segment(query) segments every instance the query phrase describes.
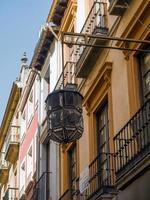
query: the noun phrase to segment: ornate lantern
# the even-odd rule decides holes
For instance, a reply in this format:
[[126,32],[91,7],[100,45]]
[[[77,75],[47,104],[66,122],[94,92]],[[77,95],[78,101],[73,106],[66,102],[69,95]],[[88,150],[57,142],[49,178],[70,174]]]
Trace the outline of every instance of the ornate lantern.
[[74,87],[70,87],[71,85],[70,83],[68,88],[67,86],[63,89],[54,91],[48,95],[47,100],[46,98],[47,109],[48,127],[48,131],[50,139],[59,143],[68,143],[80,138],[82,136],[83,130],[83,125],[82,106],[82,102],[83,98],[81,94]]

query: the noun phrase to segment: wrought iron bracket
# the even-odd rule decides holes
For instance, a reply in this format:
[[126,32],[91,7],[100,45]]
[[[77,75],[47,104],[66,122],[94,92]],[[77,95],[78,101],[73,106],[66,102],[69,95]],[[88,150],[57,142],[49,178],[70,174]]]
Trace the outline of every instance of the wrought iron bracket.
[[92,47],[104,49],[112,49],[117,50],[130,51],[134,51],[146,53],[150,53],[150,50],[148,49],[143,49],[139,48],[137,49],[128,47],[128,45],[124,47],[118,47],[113,44],[112,45],[100,44],[94,44],[93,45],[92,40],[105,41],[103,40],[110,41],[114,41],[118,42],[118,41],[126,43],[124,44],[134,43],[146,45],[150,45],[150,40],[138,40],[130,38],[123,38],[107,36],[99,35],[88,34],[78,33],[66,32],[62,32],[61,37],[62,35],[62,44],[65,44],[69,46],[67,47],[71,47],[73,45],[89,47]]

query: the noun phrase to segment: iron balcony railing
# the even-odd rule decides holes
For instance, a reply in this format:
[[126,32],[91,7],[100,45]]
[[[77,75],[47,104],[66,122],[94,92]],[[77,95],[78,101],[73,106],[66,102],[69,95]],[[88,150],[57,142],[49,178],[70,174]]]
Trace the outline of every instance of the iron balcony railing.
[[99,196],[100,196],[108,194],[112,194],[116,192],[115,185],[114,187],[115,182],[115,178],[114,159],[114,154],[108,153],[100,153],[91,163],[89,166],[89,179],[87,188],[81,193],[79,189],[79,179],[77,179],[76,185],[76,189],[77,190],[73,191],[70,189],[66,190],[64,194],[58,199],[61,200],[72,200],[70,199],[77,200],[85,200],[96,199],[97,194]]
[[64,76],[63,76],[63,72],[61,73],[57,82],[54,90],[62,89],[63,87],[63,79],[64,77],[64,86],[66,86],[68,84],[72,83],[72,84],[76,83],[75,75],[75,71],[74,66],[75,68],[75,63],[73,62],[66,62],[65,66],[64,67]]
[[[108,22],[107,17],[107,0],[95,0],[93,4],[91,9],[86,19],[82,29],[80,33],[89,34],[98,34],[98,33],[102,34],[106,34],[108,30],[107,26]],[[82,43],[84,43],[84,39],[76,38],[77,39],[72,39],[78,42],[82,44],[80,45],[72,45],[68,48],[70,48],[69,53],[69,62],[66,62],[64,69],[64,86],[68,84],[67,83],[74,83],[78,85],[78,88],[82,82],[82,79],[76,77],[76,74],[78,66],[77,65],[84,51],[85,47]],[[63,85],[63,74],[61,74],[57,83],[56,82],[55,90],[58,89],[62,89]]]
[[86,199],[90,199],[94,197],[96,195],[101,195],[114,192],[115,187],[114,186],[115,179],[114,160],[114,155],[110,153],[99,153],[97,157],[93,160],[89,166],[89,184],[86,190],[81,194],[81,198],[80,199],[84,200],[86,196]]
[[14,188],[8,187],[8,189],[7,189],[3,198],[3,200],[19,200],[19,192],[18,188]]
[[32,198],[30,199],[35,200],[49,200],[50,198],[50,177],[51,173],[49,172],[44,172],[35,185]]
[[[107,0],[97,0],[95,1],[94,1],[93,5],[87,17],[82,29],[80,33],[89,34],[98,34],[98,33],[102,34],[106,34],[108,30],[108,23],[107,16],[108,18],[107,5]],[[81,41],[77,38],[77,42],[81,43],[82,44],[80,45],[75,45],[74,48],[73,59],[75,63],[78,63],[79,60],[85,48],[86,48],[82,43],[84,43],[84,38],[82,39],[80,39]]]
[[114,138],[115,148],[115,156],[116,174],[118,178],[122,176],[122,175],[130,170],[136,165],[150,153],[150,99],[148,99],[144,104],[138,111],[127,123]]
[[71,196],[71,190],[69,189],[67,189],[64,193],[59,199],[60,200],[71,200],[72,199]]
[[79,178],[76,178],[75,181],[75,189],[67,189],[59,199],[60,200],[80,200],[81,195],[80,197],[79,184]]
[[8,136],[7,136],[5,144],[6,144],[5,150],[6,154],[9,148],[10,144],[19,144],[19,132],[20,128],[21,127],[17,126],[12,125],[12,127],[11,125],[8,132]]

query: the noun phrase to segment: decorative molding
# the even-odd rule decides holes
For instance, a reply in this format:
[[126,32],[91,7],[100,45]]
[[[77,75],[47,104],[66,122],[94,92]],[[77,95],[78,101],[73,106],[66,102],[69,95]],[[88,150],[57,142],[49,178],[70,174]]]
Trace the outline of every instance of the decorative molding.
[[64,153],[65,153],[67,148],[67,144],[61,144],[60,147],[61,152]]
[[62,144],[60,145],[61,149],[61,152],[64,153],[68,151],[75,145],[76,141],[75,141],[73,142],[72,142],[68,144]]
[[[141,3],[134,14],[129,21],[129,22],[126,26],[125,30],[123,32],[119,37],[124,38],[133,38],[141,40],[143,40],[150,35],[150,24],[148,24],[147,23],[147,26],[145,21],[142,23],[148,28],[143,28],[144,25],[143,26],[141,24],[139,27],[139,21],[146,20],[147,19],[146,15],[150,15],[149,14],[150,1],[142,1]],[[119,47],[125,47],[134,49],[138,49],[141,45],[140,43],[132,43],[132,46],[131,43],[126,43],[119,41],[115,44]],[[125,59],[128,60],[130,55],[134,55],[137,53],[133,51],[131,53],[130,49],[129,51],[123,51],[124,55],[125,55]],[[139,35],[137,36],[136,34],[138,33]],[[140,33],[140,29],[141,31],[141,35]],[[135,35],[134,37],[132,36]],[[148,23],[148,20],[147,22]]]
[[86,110],[87,113],[86,113],[89,117],[91,112],[90,110],[90,106],[88,101],[87,101],[84,106]]
[[[76,0],[70,0],[68,4],[67,8],[63,17],[62,22],[61,20],[61,25],[59,30],[63,31],[67,31],[68,30],[70,25],[72,22],[72,21],[74,22],[75,15],[77,8],[77,4]],[[59,31],[59,35],[58,37],[62,36],[61,35]]]
[[94,80],[92,81],[91,85],[86,93],[86,95],[84,97],[83,106],[85,106],[87,111],[87,105],[88,106],[87,102],[91,97],[93,95],[94,91],[98,85],[101,87],[103,86],[101,85],[107,84],[109,87],[111,84],[111,76],[112,66],[112,62],[105,62],[101,68],[100,69]]

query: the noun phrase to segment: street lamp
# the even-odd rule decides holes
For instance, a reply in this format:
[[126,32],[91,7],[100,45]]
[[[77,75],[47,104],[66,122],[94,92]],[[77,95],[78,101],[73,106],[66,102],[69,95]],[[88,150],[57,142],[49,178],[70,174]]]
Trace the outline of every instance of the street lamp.
[[66,87],[60,90],[53,91],[53,92],[49,94],[46,100],[47,109],[48,127],[49,138],[59,143],[63,144],[71,142],[78,139],[82,136],[83,130],[83,126],[82,105],[83,96],[77,91],[75,84],[68,84]]

